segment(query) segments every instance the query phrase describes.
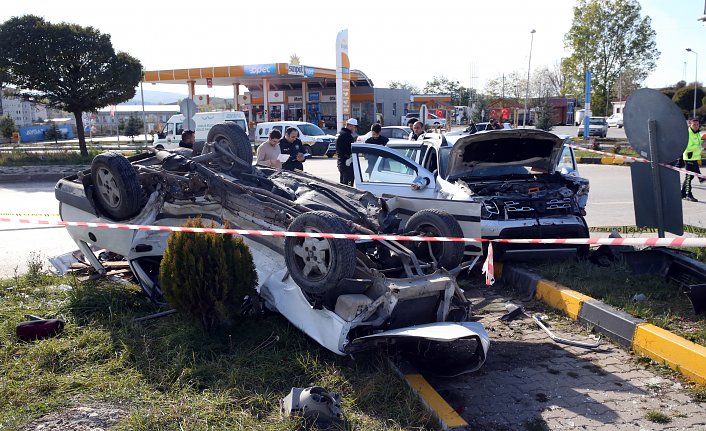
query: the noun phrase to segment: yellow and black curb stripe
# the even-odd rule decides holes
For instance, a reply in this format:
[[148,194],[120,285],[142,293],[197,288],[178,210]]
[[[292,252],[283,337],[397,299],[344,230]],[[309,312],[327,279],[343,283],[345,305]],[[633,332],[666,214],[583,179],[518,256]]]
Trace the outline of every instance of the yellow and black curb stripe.
[[605,156],[601,157],[576,157],[576,162],[583,164],[592,164],[615,165],[623,165],[632,163],[632,160],[627,160],[623,157],[619,156]]
[[432,413],[436,418],[443,430],[449,430],[460,431],[469,429],[469,425],[441,396],[429,383],[412,365],[405,361],[394,361],[388,358],[388,363],[393,370],[398,374],[418,397],[428,411]]
[[505,283],[525,291],[531,296],[561,311],[574,320],[594,326],[596,330],[623,346],[666,365],[682,374],[689,379],[699,384],[706,385],[706,348],[628,314],[585,295],[550,281],[546,280],[526,269],[511,265],[496,265],[495,278],[502,278]]

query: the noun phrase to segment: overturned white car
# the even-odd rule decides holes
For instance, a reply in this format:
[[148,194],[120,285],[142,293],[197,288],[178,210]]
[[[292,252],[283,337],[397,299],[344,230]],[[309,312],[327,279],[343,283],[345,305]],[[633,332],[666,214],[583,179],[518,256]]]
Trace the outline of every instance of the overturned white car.
[[[268,308],[278,311],[301,330],[334,353],[347,354],[379,344],[393,345],[409,351],[424,352],[428,361],[457,366],[462,372],[476,369],[484,362],[489,340],[481,324],[468,321],[471,308],[453,274],[462,268],[463,244],[456,242],[411,242],[301,237],[277,237],[264,235],[244,237],[252,251],[260,282],[258,293]],[[95,157],[91,169],[60,180],[55,189],[62,220],[69,221],[179,226],[195,215],[236,229],[285,230],[300,232],[461,236],[463,232],[454,218],[439,210],[420,211],[404,223],[387,209],[386,201],[375,198],[371,193],[330,182],[302,172],[266,170],[251,166],[252,155],[247,137],[234,123],[214,126],[202,151],[186,149],[145,153],[127,158],[114,152]],[[91,250],[91,246],[111,251],[125,257],[145,293],[156,303],[164,302],[157,277],[168,232],[80,227],[68,227],[68,231],[95,269],[104,271],[102,263]]]

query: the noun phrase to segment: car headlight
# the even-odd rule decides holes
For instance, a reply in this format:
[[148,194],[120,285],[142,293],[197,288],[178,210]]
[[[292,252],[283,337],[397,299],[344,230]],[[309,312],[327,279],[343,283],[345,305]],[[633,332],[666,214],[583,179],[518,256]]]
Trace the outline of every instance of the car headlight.
[[490,200],[485,200],[482,202],[481,215],[481,219],[491,219],[500,214],[499,209],[494,201]]

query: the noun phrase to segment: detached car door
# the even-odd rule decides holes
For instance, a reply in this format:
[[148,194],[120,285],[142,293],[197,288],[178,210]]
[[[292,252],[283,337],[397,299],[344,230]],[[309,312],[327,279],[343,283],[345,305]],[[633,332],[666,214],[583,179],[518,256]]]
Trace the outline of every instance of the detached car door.
[[355,180],[355,187],[372,193],[376,196],[388,195],[428,199],[436,198],[436,182],[433,174],[414,161],[387,147],[371,144],[352,144],[352,151]]

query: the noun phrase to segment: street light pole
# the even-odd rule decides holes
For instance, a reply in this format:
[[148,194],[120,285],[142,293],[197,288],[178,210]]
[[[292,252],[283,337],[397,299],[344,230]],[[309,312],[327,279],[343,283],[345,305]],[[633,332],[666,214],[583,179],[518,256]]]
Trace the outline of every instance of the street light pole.
[[531,60],[533,41],[533,36],[536,31],[535,29],[531,29],[531,41],[529,54],[528,67],[527,81],[526,86],[526,94],[524,107],[523,124],[523,128],[527,127],[526,126],[528,111],[527,113],[528,103],[529,84],[530,78],[530,74]]
[[698,53],[690,48],[686,48],[686,52],[691,52],[695,54],[695,70],[694,91],[693,113],[693,118],[697,118],[695,113],[696,109],[697,89],[698,66]]

